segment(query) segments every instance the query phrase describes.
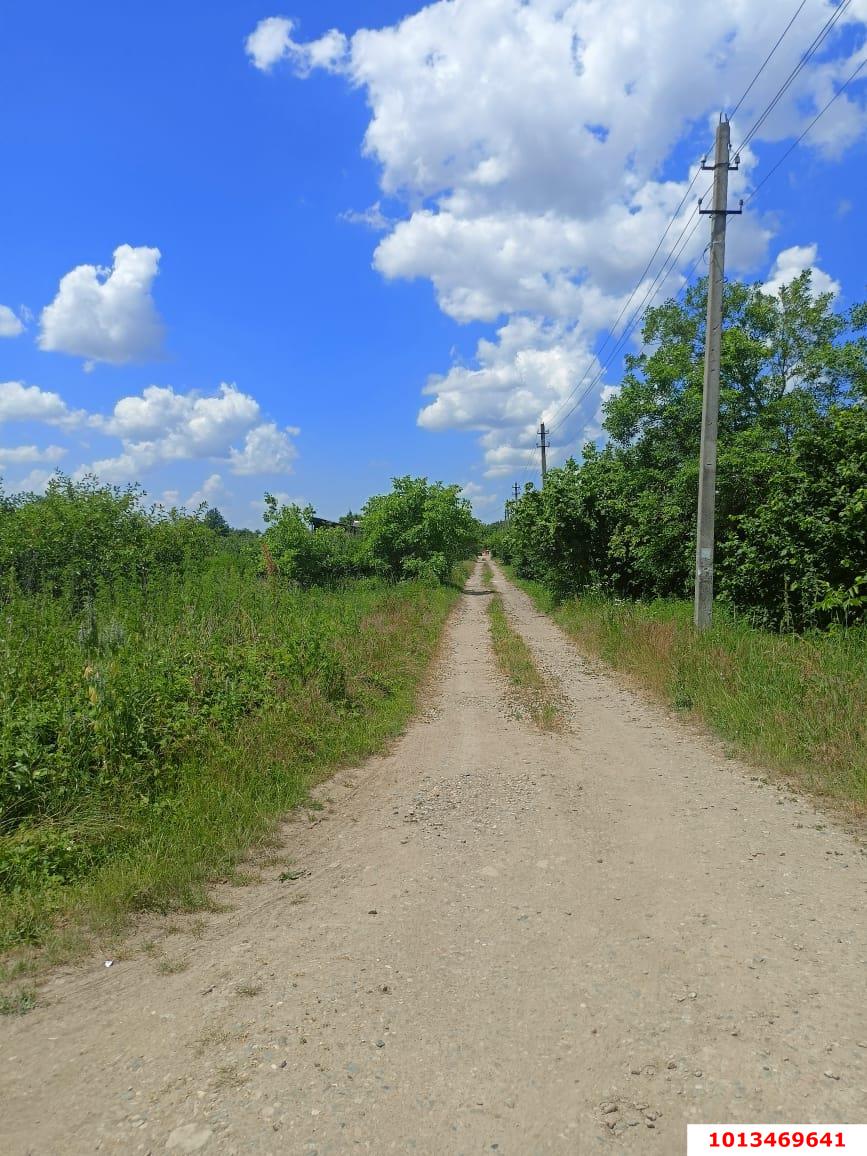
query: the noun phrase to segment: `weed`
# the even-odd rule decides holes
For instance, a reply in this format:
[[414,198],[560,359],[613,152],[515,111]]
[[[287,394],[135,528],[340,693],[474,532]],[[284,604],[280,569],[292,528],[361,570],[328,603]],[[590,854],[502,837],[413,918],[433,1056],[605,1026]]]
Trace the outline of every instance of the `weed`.
[[174,959],[163,959],[157,965],[157,970],[160,975],[172,975],[180,973],[188,969],[190,965],[189,959],[183,958],[178,958]]
[[262,990],[261,986],[252,984],[241,984],[236,986],[235,991],[237,995],[248,997],[254,997],[259,994]]
[[228,879],[229,884],[234,887],[246,887],[261,882],[262,877],[258,872],[239,870],[235,869]]
[[217,1047],[230,1042],[236,1038],[232,1033],[223,1028],[215,1026],[205,1030],[199,1038],[192,1045],[196,1052],[200,1056]]
[[241,1087],[247,1082],[248,1078],[246,1074],[239,1072],[236,1065],[221,1065],[216,1071],[213,1083],[216,1090],[221,1090],[236,1089]]
[[285,863],[285,856],[277,853],[267,853],[257,860],[257,865],[263,869],[272,868]]
[[36,997],[35,992],[29,989],[23,989],[11,994],[0,994],[0,1015],[24,1015],[36,1006]]

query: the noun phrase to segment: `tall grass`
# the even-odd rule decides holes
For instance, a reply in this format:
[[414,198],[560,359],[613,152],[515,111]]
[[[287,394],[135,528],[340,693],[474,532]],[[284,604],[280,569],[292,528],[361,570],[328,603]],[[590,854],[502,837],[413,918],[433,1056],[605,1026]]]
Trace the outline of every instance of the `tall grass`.
[[231,869],[326,772],[379,749],[403,727],[457,591],[454,587],[360,582],[338,592],[300,591],[259,579],[225,559],[189,579],[107,592],[82,605],[46,594],[10,594],[1,608],[0,669],[0,952],[42,947],[41,957],[61,958],[91,932],[117,932],[131,912],[195,908],[206,902],[207,882]]
[[552,615],[582,649],[597,655],[677,710],[686,711],[751,758],[788,773],[810,792],[846,801],[862,814],[867,805],[867,628],[859,627],[828,634],[797,635],[767,633],[737,621],[717,606],[712,630],[698,634],[692,627],[692,605],[682,602],[625,603],[586,596],[556,605],[548,592],[535,583],[520,582],[541,608]]

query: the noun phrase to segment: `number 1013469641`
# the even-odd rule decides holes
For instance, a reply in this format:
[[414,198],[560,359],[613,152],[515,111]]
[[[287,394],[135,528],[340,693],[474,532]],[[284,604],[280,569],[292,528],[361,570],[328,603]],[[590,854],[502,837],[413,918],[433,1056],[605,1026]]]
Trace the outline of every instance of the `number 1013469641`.
[[867,1125],[823,1125],[689,1125],[687,1129],[688,1139],[687,1156],[711,1156],[726,1151],[750,1151],[754,1153],[776,1153],[777,1149],[795,1149],[845,1153],[849,1156],[867,1156]]

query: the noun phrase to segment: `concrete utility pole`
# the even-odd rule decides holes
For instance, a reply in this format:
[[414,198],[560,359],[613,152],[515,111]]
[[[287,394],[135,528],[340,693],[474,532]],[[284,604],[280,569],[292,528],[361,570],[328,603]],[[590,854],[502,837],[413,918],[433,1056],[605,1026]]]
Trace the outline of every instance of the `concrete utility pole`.
[[547,473],[547,451],[549,444],[547,439],[545,423],[541,421],[540,426],[540,436],[542,485],[544,489]]
[[514,482],[514,499],[516,502],[519,498],[519,486],[518,482]]
[[730,165],[730,126],[727,119],[721,118],[716,131],[714,164],[701,166],[714,172],[713,209],[703,211],[699,201],[699,212],[712,217],[711,243],[709,249],[709,264],[706,339],[701,438],[695,580],[694,624],[699,631],[709,628],[712,618],[714,579],[714,538],[718,425],[726,228],[728,216],[743,210],[728,210],[728,173],[738,165]]

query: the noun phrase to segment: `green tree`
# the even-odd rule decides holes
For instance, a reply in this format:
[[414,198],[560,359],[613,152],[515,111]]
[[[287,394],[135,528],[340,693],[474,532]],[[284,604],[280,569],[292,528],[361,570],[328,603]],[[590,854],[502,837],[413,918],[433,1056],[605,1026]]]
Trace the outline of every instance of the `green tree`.
[[222,536],[227,536],[230,532],[231,528],[223,515],[217,507],[212,507],[207,510],[204,515],[202,520],[205,526]]
[[392,581],[423,576],[443,583],[449,580],[454,566],[477,551],[481,537],[481,527],[474,517],[468,500],[460,496],[460,486],[429,483],[426,478],[406,477],[394,478],[391,493],[371,498],[364,507],[362,521],[362,539],[365,550],[376,572]]

